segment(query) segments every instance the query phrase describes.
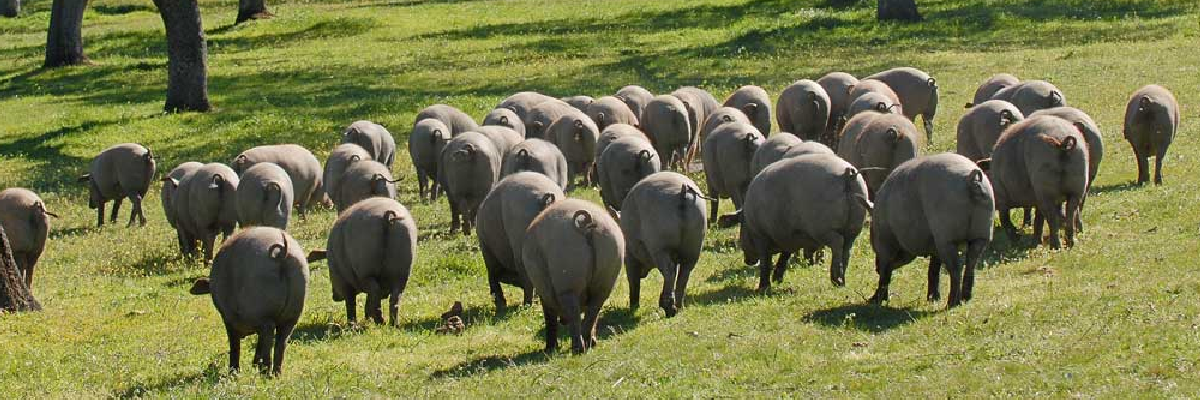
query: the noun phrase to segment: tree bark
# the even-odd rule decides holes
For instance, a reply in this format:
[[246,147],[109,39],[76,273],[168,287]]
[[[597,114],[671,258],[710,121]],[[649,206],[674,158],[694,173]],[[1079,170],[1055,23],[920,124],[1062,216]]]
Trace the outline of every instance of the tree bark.
[[168,45],[168,80],[165,110],[169,112],[195,111],[204,112],[212,109],[208,99],[207,82],[207,47],[202,26],[199,7],[196,0],[154,0],[165,26]]
[[265,4],[265,0],[239,0],[239,10],[235,24],[239,24],[248,20],[257,19],[267,19],[273,16],[267,9]]
[[88,0],[54,0],[52,4],[51,17],[47,37],[46,55],[44,65],[48,68],[72,65],[83,65],[91,63],[83,52],[83,43],[81,34],[83,17]]
[[32,295],[21,276],[17,268],[6,233],[0,226],[0,312],[14,312],[39,311],[43,308]]
[[17,17],[20,11],[21,4],[20,0],[0,0],[0,15],[3,15],[5,17],[12,18]]
[[923,17],[918,10],[915,0],[878,0],[877,19],[881,21],[892,20],[913,22],[923,20]]

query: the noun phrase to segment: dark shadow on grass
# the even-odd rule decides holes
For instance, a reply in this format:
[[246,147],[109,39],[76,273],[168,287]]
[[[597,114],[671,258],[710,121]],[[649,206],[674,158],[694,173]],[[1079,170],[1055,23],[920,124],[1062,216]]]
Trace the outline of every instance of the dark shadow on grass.
[[865,304],[851,304],[815,311],[805,316],[802,321],[833,327],[850,327],[858,330],[878,333],[893,329],[916,321],[933,314],[933,312],[916,310],[909,308],[895,308]]
[[[513,314],[517,312],[516,308],[521,307],[519,299],[513,304],[509,304],[509,311],[501,315],[497,315],[494,305],[490,304],[485,305],[475,304],[465,304],[463,313],[461,317],[467,328],[466,334],[469,334],[472,325],[479,324],[489,324],[510,318]],[[401,328],[407,331],[434,331],[443,324],[441,316],[427,316],[401,324]],[[514,300],[509,299],[510,303]],[[449,304],[446,305],[448,310]]]
[[426,5],[453,4],[458,4],[478,1],[480,0],[400,0],[396,1],[390,1],[379,3],[356,5],[347,8],[374,8],[397,7],[410,7]]
[[[1024,258],[1029,251],[1037,247],[1039,239],[1032,236],[1031,229],[1027,232],[1018,226],[1017,230],[1018,235],[1015,241],[1012,240],[1004,229],[998,226],[993,229],[993,240],[984,253],[978,268],[981,269],[1018,259]],[[1014,211],[1014,215],[1019,213],[1019,211]],[[1014,220],[1014,224],[1020,223]]]
[[[685,306],[697,306],[718,305],[734,303],[740,302],[750,298],[761,296],[756,290],[750,287],[737,285],[730,285],[713,291],[709,291],[687,296]],[[773,293],[778,292],[780,288],[776,288]]]
[[[140,398],[173,388],[195,385],[211,387],[219,382],[223,374],[227,372],[226,366],[217,360],[209,364],[203,371],[191,373],[179,373],[163,377],[151,377],[146,381],[138,382],[110,395],[115,398]],[[221,354],[227,357],[227,353]]]
[[434,378],[464,378],[486,373],[493,371],[507,368],[548,362],[553,356],[548,355],[539,349],[522,353],[514,356],[502,355],[485,356],[464,362],[446,369],[436,371],[430,376]]
[[136,12],[147,12],[158,13],[157,8],[149,5],[135,4],[107,5],[97,4],[92,6],[92,10],[99,14],[108,15],[121,15]]
[[[303,343],[325,342],[337,339],[343,337],[349,328],[345,326],[333,323],[325,322],[305,322],[297,325],[293,331],[290,342]],[[391,329],[391,326],[383,325],[375,328],[386,329]],[[373,324],[367,323],[368,326],[374,326]]]
[[[134,276],[158,276],[177,273],[185,269],[184,266],[178,263],[179,259],[177,252],[171,252],[162,254],[155,254],[140,260],[130,266],[129,271]],[[128,228],[132,230],[138,228]]]
[[60,239],[66,237],[77,236],[101,231],[104,228],[97,227],[94,225],[87,225],[85,226],[81,226],[69,228],[64,228],[58,229],[52,228],[49,234],[49,239]]
[[1094,186],[1089,190],[1089,194],[1101,194],[1125,192],[1141,189],[1143,186],[1136,183],[1136,181],[1132,181],[1123,183]]

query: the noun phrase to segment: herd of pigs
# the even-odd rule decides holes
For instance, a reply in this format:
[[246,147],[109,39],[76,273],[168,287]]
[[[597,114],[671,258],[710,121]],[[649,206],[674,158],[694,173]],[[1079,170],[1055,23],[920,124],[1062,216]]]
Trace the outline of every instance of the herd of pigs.
[[[940,300],[939,279],[943,265],[950,275],[949,307],[971,299],[976,265],[991,239],[996,211],[1007,234],[1017,238],[1009,210],[1023,209],[1039,243],[1048,224],[1050,245],[1058,249],[1060,228],[1069,247],[1082,224],[1080,214],[1103,154],[1102,134],[1085,112],[1067,106],[1065,94],[1049,82],[998,74],[979,87],[957,129],[957,154],[920,155],[932,133],[940,93],[935,79],[915,68],[896,68],[859,80],[846,73],[831,73],[816,81],[802,80],[785,87],[774,104],[760,86],[742,86],[722,104],[702,88],[686,87],[658,97],[640,86],[627,86],[611,96],[554,98],[530,91],[508,97],[484,117],[481,125],[455,107],[438,104],[420,111],[407,139],[422,201],[446,195],[452,217],[450,232],[476,230],[497,312],[505,312],[502,283],[521,288],[526,306],[538,295],[544,312],[546,351],[556,351],[559,323],[568,326],[573,351],[582,352],[596,344],[597,319],[624,266],[630,289],[630,308],[639,307],[640,281],[656,268],[665,277],[658,304],[669,318],[679,312],[709,224],[740,225],[739,241],[747,264],[759,266],[761,292],[783,279],[790,256],[800,250],[809,263],[819,262],[821,249],[830,248],[830,282],[843,287],[850,250],[868,218],[879,281],[871,303],[884,303],[893,271],[921,256],[930,257],[927,299]],[[211,261],[210,277],[196,281],[192,294],[210,294],[229,335],[231,368],[239,366],[240,338],[258,334],[254,365],[279,374],[288,338],[303,311],[311,261],[327,258],[334,301],[344,301],[349,322],[356,321],[356,295],[366,293],[365,315],[382,324],[381,302],[386,296],[392,325],[418,248],[417,222],[395,198],[395,138],[382,126],[362,120],[349,126],[323,166],[309,150],[293,144],[259,146],[236,155],[231,164],[184,162],[162,178],[161,200],[183,255]],[[133,202],[129,224],[146,224],[141,205],[155,176],[155,157],[141,144],[120,144],[100,152],[80,181],[89,185],[89,203],[103,225],[106,203],[113,201],[110,220],[115,222],[124,198]],[[1154,182],[1162,184],[1162,161],[1179,123],[1179,108],[1170,91],[1152,84],[1133,93],[1125,113],[1124,134],[1136,154],[1139,185],[1149,180],[1148,157],[1155,157]],[[13,187],[0,193],[0,219],[19,269],[28,285],[47,238],[49,212],[35,193]],[[301,214],[321,203],[332,203],[339,213],[324,250],[306,254],[286,230],[293,207]],[[603,206],[567,196],[577,186],[599,185]],[[698,157],[703,168],[707,192],[684,175]],[[731,199],[737,212],[720,216],[717,207],[720,198]],[[771,134],[773,115],[781,131]],[[913,122],[921,116],[924,136]]]

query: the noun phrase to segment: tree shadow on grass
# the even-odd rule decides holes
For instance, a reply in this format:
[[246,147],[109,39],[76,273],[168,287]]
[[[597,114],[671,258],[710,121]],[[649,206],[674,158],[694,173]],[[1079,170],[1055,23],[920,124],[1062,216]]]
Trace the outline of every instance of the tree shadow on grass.
[[910,308],[895,308],[865,304],[851,304],[815,311],[808,314],[803,318],[804,322],[813,323],[831,327],[848,327],[863,331],[878,333],[893,329],[916,321],[934,314],[934,312],[917,310]]

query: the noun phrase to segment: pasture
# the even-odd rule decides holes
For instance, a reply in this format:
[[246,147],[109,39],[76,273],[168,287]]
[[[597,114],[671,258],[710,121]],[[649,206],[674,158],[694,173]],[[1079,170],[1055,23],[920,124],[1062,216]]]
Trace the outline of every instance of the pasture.
[[[215,112],[204,114],[163,114],[167,54],[161,19],[149,1],[93,0],[84,19],[85,52],[97,65],[40,71],[51,2],[31,0],[20,18],[0,21],[0,188],[23,186],[38,192],[58,215],[32,289],[45,312],[0,315],[0,392],[27,397],[521,397],[784,397],[983,396],[1188,397],[1200,392],[1200,137],[1200,7],[1192,0],[918,0],[927,21],[915,24],[877,23],[872,2],[823,0],[456,0],[292,1],[269,4],[277,18],[233,26],[237,1],[201,0],[209,48],[209,90]],[[897,271],[886,307],[867,305],[877,280],[867,231],[856,242],[843,289],[828,284],[828,263],[809,267],[794,260],[787,280],[768,295],[756,294],[757,269],[743,265],[736,228],[711,229],[684,308],[670,320],[653,304],[662,279],[656,272],[643,282],[642,308],[628,311],[628,286],[622,277],[603,312],[599,347],[583,356],[543,354],[541,307],[517,307],[496,318],[475,236],[449,235],[448,205],[420,201],[404,143],[416,112],[433,103],[451,104],[479,119],[504,97],[526,89],[553,95],[607,95],[630,83],[660,94],[688,84],[702,87],[721,99],[744,83],[764,86],[773,98],[789,83],[839,69],[861,77],[895,66],[915,66],[938,78],[942,100],[928,154],[953,150],[956,124],[977,85],[997,71],[1052,82],[1065,92],[1068,103],[1094,116],[1103,131],[1107,151],[1083,218],[1086,227],[1074,248],[1056,251],[1034,246],[1029,231],[1015,244],[998,232],[978,272],[974,300],[954,310],[925,300],[924,259]],[[127,229],[122,222],[96,229],[85,186],[75,182],[93,155],[112,144],[136,141],[155,151],[160,176],[182,161],[229,161],[241,151],[260,144],[297,143],[325,159],[345,126],[362,118],[387,126],[400,143],[394,175],[401,178],[399,200],[413,212],[421,234],[416,264],[400,307],[401,327],[347,327],[343,305],[332,301],[326,263],[315,263],[305,312],[292,339],[284,375],[271,379],[255,373],[227,374],[227,340],[210,298],[186,293],[193,280],[209,271],[199,261],[181,259],[154,186],[146,201],[147,227]],[[1134,186],[1137,166],[1120,130],[1129,93],[1150,82],[1172,88],[1183,110],[1180,130],[1165,162],[1165,186]],[[335,211],[321,208],[289,229],[306,250],[323,248]],[[465,304],[467,330],[460,336],[434,334],[439,318],[456,300]],[[580,188],[569,195],[599,202],[599,192]],[[505,285],[511,305],[520,291]]]

